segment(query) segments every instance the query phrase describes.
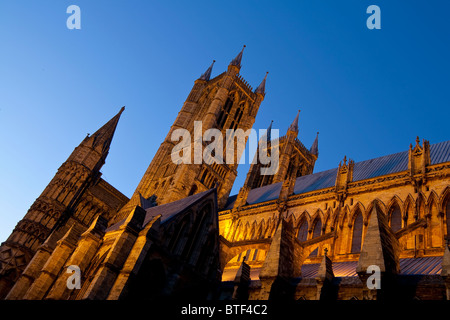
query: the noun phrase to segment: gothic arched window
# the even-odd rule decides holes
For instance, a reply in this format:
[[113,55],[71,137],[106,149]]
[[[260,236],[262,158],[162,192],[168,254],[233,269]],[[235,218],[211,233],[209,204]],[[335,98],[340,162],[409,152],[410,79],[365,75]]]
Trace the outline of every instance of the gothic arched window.
[[361,212],[358,212],[356,217],[354,221],[353,227],[352,240],[351,253],[359,253],[361,250],[362,236],[363,222],[363,218]]
[[396,203],[391,210],[391,216],[390,223],[391,229],[395,232],[396,232],[402,228],[402,223],[401,212],[399,207]]
[[321,234],[322,228],[322,224],[320,219],[318,218],[315,224],[313,234],[313,238],[319,237]]
[[298,240],[302,242],[307,240],[308,226],[307,222],[305,218],[303,218],[300,223],[300,226],[298,234]]

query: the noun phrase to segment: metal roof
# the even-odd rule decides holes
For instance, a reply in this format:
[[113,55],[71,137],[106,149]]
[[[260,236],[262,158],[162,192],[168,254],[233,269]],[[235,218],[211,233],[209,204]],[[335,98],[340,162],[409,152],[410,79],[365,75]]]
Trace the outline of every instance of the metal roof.
[[208,190],[188,197],[180,200],[146,209],[146,215],[144,220],[143,227],[149,222],[156,216],[161,214],[161,224],[166,222],[198,201],[206,197],[215,191],[214,187],[213,189]]
[[[436,257],[403,258],[399,260],[400,266],[400,275],[439,275],[441,272],[442,256]],[[347,261],[345,262],[332,262],[334,277],[348,278],[346,277],[357,277],[356,269],[359,261]],[[320,264],[315,262],[314,264],[303,264],[301,268],[301,278],[314,278],[317,276]],[[238,268],[233,268],[231,269],[225,269],[222,276],[222,281],[232,281],[236,275]],[[251,280],[258,280],[261,269],[260,267],[256,268],[251,268]]]
[[[353,170],[353,181],[358,181],[408,170],[408,151],[401,152],[376,158],[355,163]],[[332,169],[300,177],[296,179],[294,190],[294,194],[300,194],[327,188],[334,187],[338,168]],[[247,200],[248,204],[252,204],[264,202],[276,199],[280,193],[282,182],[250,190]],[[431,165],[450,161],[450,140],[430,145],[430,161]],[[236,196],[229,197],[227,204],[224,209],[232,209]]]
[[[358,261],[349,261],[345,262],[333,262],[333,272],[335,277],[352,277],[357,276],[356,269]],[[316,263],[314,264],[306,264],[302,265],[301,270],[301,278],[314,278],[317,276],[320,264]]]
[[[399,259],[400,269],[400,275],[438,275],[441,273],[442,255],[437,257],[403,258]],[[346,262],[333,262],[333,272],[336,277],[352,277],[357,276],[356,269],[358,261],[350,261]],[[303,264],[301,270],[303,278],[313,278],[317,276],[318,270],[320,265],[319,263],[312,264]]]
[[[247,199],[247,204],[253,204],[260,203],[272,200],[278,199],[280,191],[282,186],[282,182],[272,184],[250,190]],[[224,208],[224,210],[232,209],[236,200],[237,196],[238,195],[234,195],[229,197],[227,203]]]
[[[165,223],[178,214],[205,197],[209,196],[212,192],[216,192],[214,188],[209,190],[196,194],[180,200],[169,203],[156,206],[146,209],[146,213],[142,227],[143,227],[148,223],[155,217],[161,214],[161,224]],[[126,220],[126,218],[113,225],[106,230],[107,232],[117,230]]]
[[254,189],[250,190],[247,199],[247,203],[249,204],[253,204],[272,200],[277,199],[279,196],[280,191],[282,186],[282,182],[278,182],[278,183],[273,184]]
[[441,273],[442,267],[442,261],[443,257],[422,257],[420,258],[410,258],[400,259],[400,266],[401,274],[414,275],[437,275]]

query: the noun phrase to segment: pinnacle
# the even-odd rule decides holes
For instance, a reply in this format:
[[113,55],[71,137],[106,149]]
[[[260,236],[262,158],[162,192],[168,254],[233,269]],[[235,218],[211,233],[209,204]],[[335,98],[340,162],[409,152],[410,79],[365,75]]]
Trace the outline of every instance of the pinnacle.
[[117,114],[112,118],[104,125],[88,138],[93,139],[93,147],[101,146],[102,152],[108,152],[116,128],[119,120],[122,113],[125,109],[124,105]]
[[265,86],[268,73],[267,71],[266,74],[264,78],[258,87],[256,88],[255,93],[265,94]]
[[236,66],[240,67],[244,49],[247,46],[245,45],[244,44],[242,49],[236,57],[232,60],[230,64]]
[[217,60],[213,60],[212,64],[211,64],[205,72],[206,73],[203,73],[199,79],[200,80],[202,80],[209,81],[211,76],[213,66],[216,61]]
[[299,132],[298,131],[298,125],[299,115],[301,110],[299,109],[297,114],[294,120],[290,126],[288,130],[289,131]]

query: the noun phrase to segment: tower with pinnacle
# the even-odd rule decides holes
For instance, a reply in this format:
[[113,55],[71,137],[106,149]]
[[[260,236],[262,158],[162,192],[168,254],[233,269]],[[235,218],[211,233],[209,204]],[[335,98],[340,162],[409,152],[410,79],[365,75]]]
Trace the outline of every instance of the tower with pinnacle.
[[[116,220],[122,219],[132,207],[153,196],[159,205],[179,200],[191,195],[216,187],[217,189],[219,207],[224,206],[226,202],[237,174],[238,158],[232,165],[225,158],[223,164],[214,163],[195,163],[194,158],[194,122],[201,123],[202,135],[206,130],[215,128],[221,131],[224,138],[228,129],[241,129],[245,132],[252,127],[261,103],[264,99],[267,74],[255,91],[240,74],[245,45],[235,58],[230,62],[226,71],[212,78],[212,71],[215,60],[204,73],[195,81],[192,89],[178,114],[166,137],[160,146],[134,193],[130,201],[122,210]],[[191,164],[178,164],[173,161],[171,155],[172,151],[178,142],[172,140],[172,133],[178,129],[185,129],[190,133],[192,145],[191,152],[192,160]],[[237,158],[237,147],[234,157]],[[204,142],[202,148],[206,147]]]
[[[0,297],[4,296],[20,276],[37,252],[42,252],[56,245],[56,241],[60,239],[71,227],[79,233],[86,229],[98,215],[110,216],[114,215],[117,209],[121,207],[127,198],[102,179],[100,171],[109,152],[111,142],[124,107],[119,112],[103,126],[91,135],[87,135],[60,167],[53,178],[22,219],[17,224],[12,233],[0,247]],[[111,196],[112,201],[106,199]]]

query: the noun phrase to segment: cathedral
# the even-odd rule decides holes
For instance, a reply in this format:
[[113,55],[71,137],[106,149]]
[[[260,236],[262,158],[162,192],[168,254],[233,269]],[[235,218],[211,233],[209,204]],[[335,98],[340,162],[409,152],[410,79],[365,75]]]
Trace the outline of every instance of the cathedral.
[[[73,151],[0,248],[0,300],[154,300],[167,298],[217,300],[385,300],[393,299],[450,300],[450,141],[431,144],[418,138],[402,152],[360,162],[345,158],[336,167],[327,171],[313,172],[319,154],[318,135],[309,149],[299,139],[300,110],[282,136],[271,139],[271,125],[258,147],[278,156],[276,173],[271,175],[260,174],[266,164],[254,160],[237,195],[230,195],[237,173],[238,163],[175,163],[171,157],[175,144],[171,138],[174,130],[183,129],[193,133],[195,121],[201,121],[203,132],[214,127],[225,135],[227,129],[250,130],[265,96],[266,76],[254,91],[240,73],[244,47],[229,64],[226,71],[212,78],[213,63],[197,80],[132,196],[128,198],[102,178],[101,168],[105,163],[114,135],[124,108],[93,134],[87,136]],[[232,156],[239,158],[237,150]]]

